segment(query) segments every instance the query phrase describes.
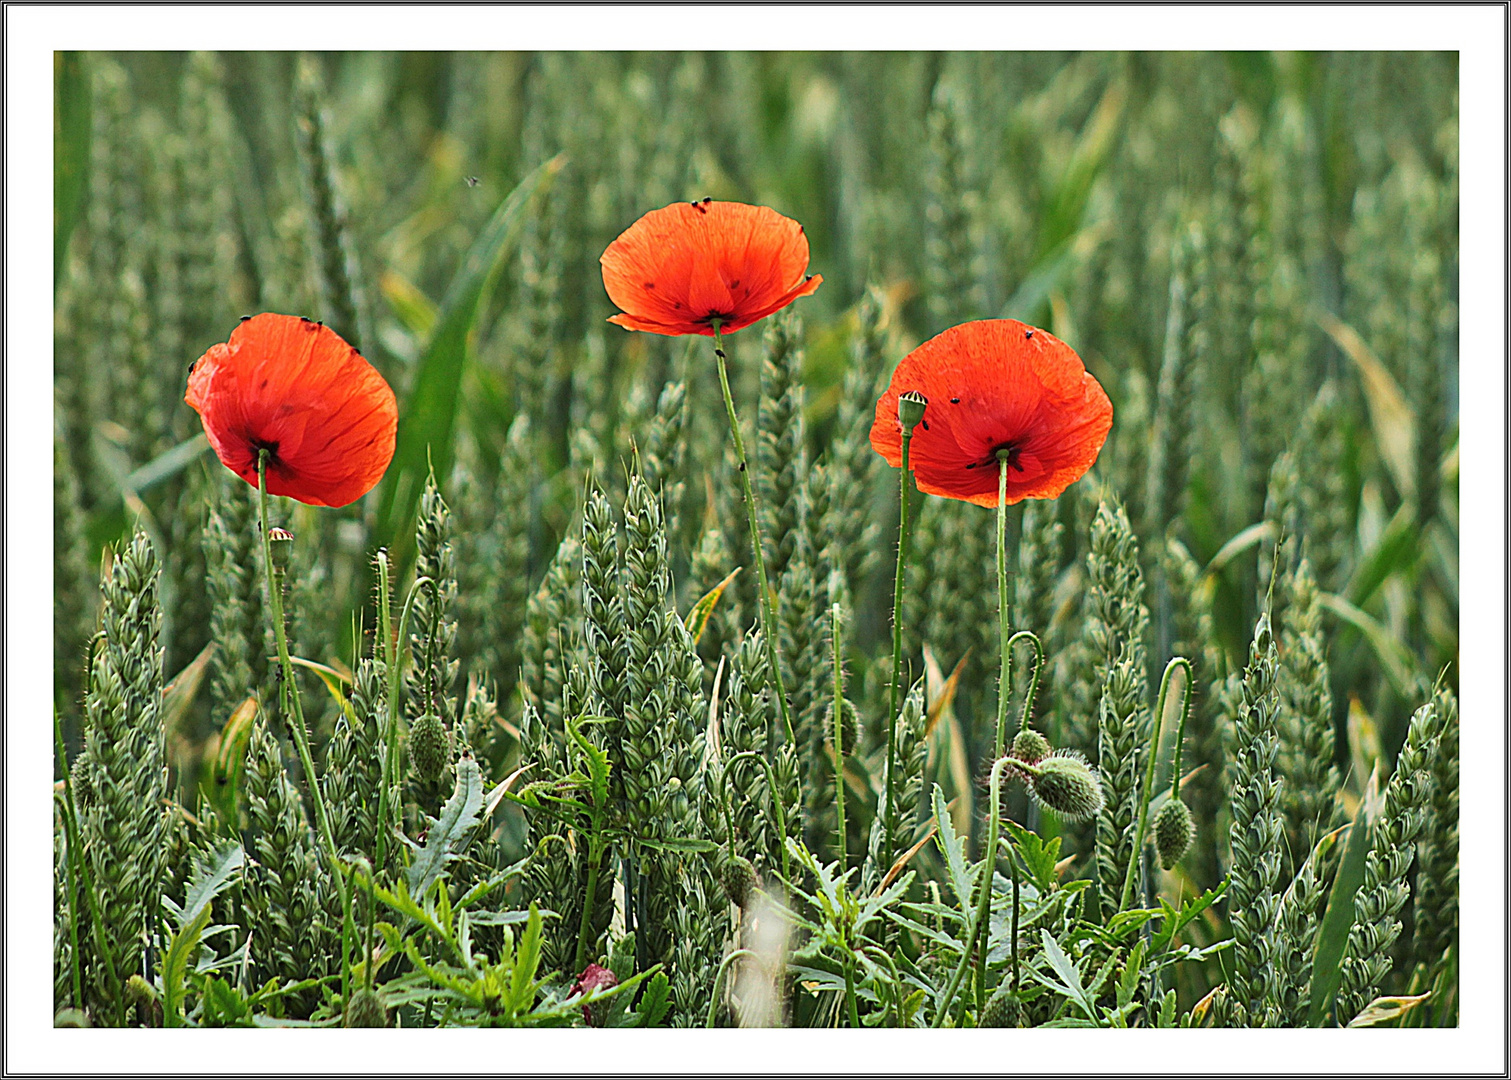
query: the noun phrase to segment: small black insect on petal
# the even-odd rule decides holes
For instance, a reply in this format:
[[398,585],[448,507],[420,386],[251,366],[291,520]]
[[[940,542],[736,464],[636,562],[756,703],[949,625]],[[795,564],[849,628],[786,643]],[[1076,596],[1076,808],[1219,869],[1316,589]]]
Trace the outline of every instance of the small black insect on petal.
[[252,317],[248,315],[244,315],[240,317],[239,321],[244,323],[245,322],[250,321]]
[[304,323],[309,323],[312,321],[308,317],[300,315],[300,321]]
[[1033,338],[1034,331],[1033,329],[1028,329],[1025,334],[1025,340]]
[[962,400],[958,397],[952,397],[950,400],[952,404],[959,404]]
[[188,371],[191,375],[199,361],[197,359],[191,363],[188,368]]
[[924,430],[929,430],[929,425],[927,419],[921,421]]

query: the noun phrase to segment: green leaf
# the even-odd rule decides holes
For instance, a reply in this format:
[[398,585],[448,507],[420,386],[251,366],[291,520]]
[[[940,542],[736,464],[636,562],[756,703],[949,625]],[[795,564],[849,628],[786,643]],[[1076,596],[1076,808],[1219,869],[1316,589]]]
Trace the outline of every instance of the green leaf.
[[[1319,932],[1313,964],[1313,990],[1308,1027],[1321,1027],[1331,1010],[1341,979],[1341,960],[1354,917],[1353,898],[1363,881],[1366,857],[1369,848],[1375,799],[1368,790],[1355,816],[1334,882]],[[1369,789],[1378,789],[1378,772],[1370,777]]]
[[453,453],[453,432],[474,323],[484,290],[516,243],[533,198],[548,186],[565,162],[559,156],[543,164],[524,177],[497,210],[469,249],[443,300],[434,332],[418,362],[409,394],[401,406],[395,455],[380,487],[375,530],[369,544],[389,548],[400,576],[413,551],[413,516],[426,479],[433,466],[436,476],[449,476]]
[[202,996],[203,1008],[201,1021],[204,1026],[216,1027],[233,1026],[245,1026],[251,1015],[251,1008],[242,995],[229,983],[211,975],[205,980]]
[[1063,981],[1063,986],[1038,974],[1036,970],[1032,972],[1048,987],[1068,997],[1077,1004],[1091,1021],[1097,1022],[1098,1016],[1094,1002],[1089,998],[1078,970],[1047,929],[1041,929],[1041,939],[1046,960]]
[[945,858],[949,883],[959,900],[962,911],[971,909],[974,884],[963,849],[963,842],[958,838],[940,786],[936,782],[932,790],[932,809],[938,826],[937,843]]
[[721,596],[740,571],[741,567],[737,567],[695,603],[685,622],[685,627],[693,640],[693,644],[697,644]]
[[1376,998],[1348,1023],[1349,1028],[1378,1026],[1396,1020],[1406,1015],[1431,996],[1430,992],[1412,996],[1385,996]]
[[582,717],[566,719],[566,727],[568,735],[581,751],[587,767],[587,774],[590,782],[594,809],[601,809],[608,801],[610,772],[611,766],[607,752],[596,746],[581,733],[580,727],[586,720]]
[[510,993],[513,1011],[516,1015],[528,1011],[533,1004],[536,991],[535,978],[541,956],[541,945],[543,921],[536,905],[532,900],[526,927],[522,935],[512,974]]
[[483,787],[480,769],[470,753],[465,751],[456,764],[456,780],[453,793],[443,806],[439,816],[429,830],[424,846],[417,851],[407,873],[407,882],[411,895],[422,898],[438,878],[447,864],[455,858],[454,848],[464,840],[477,823],[483,803]]
[[1416,692],[1411,674],[1414,664],[1412,657],[1386,627],[1342,597],[1329,593],[1319,593],[1318,598],[1322,606],[1359,631],[1371,646],[1396,692],[1404,698],[1410,699]]
[[181,1007],[185,996],[185,979],[191,960],[198,950],[201,937],[211,918],[211,905],[207,897],[198,914],[174,935],[163,957],[161,968],[164,1022],[165,1027],[182,1027]]
[[653,978],[646,984],[635,1009],[637,1020],[636,1026],[647,1028],[655,1027],[662,1021],[670,1006],[670,983],[664,971],[657,971]]
[[225,844],[213,853],[206,867],[196,866],[190,878],[183,910],[182,922],[187,923],[196,921],[204,910],[208,909],[212,900],[236,882],[239,872],[244,867],[245,855],[241,843],[233,841]]
[[1055,837],[1047,841],[1031,831],[1004,817],[1002,824],[1010,835],[1029,875],[1040,891],[1048,892],[1055,888],[1058,880],[1056,870],[1062,838]]
[[1178,912],[1161,897],[1160,901],[1163,917],[1160,927],[1150,938],[1150,954],[1156,956],[1165,951],[1183,928],[1188,925],[1226,893],[1230,881],[1224,879],[1218,886],[1186,901]]

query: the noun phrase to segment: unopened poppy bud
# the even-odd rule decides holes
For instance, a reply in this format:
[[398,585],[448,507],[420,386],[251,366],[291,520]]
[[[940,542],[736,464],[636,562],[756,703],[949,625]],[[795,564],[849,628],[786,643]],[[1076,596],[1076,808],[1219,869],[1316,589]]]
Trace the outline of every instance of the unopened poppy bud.
[[978,1026],[984,1028],[1018,1027],[1022,1016],[1022,1007],[1016,995],[1008,990],[1005,984],[999,987],[988,1000],[981,1014]]
[[1181,799],[1175,797],[1166,802],[1156,816],[1154,827],[1155,846],[1163,868],[1169,870],[1173,868],[1190,846],[1194,838],[1195,828],[1190,811]]
[[923,421],[928,403],[926,397],[917,391],[906,391],[899,395],[898,402],[898,419],[904,431],[909,433]]
[[450,759],[449,737],[438,716],[427,711],[413,723],[410,730],[409,749],[410,759],[416,776],[424,782],[435,782],[439,781]]
[[1030,781],[1029,775],[1022,770],[1015,768],[1011,762],[1016,761],[1031,765],[1035,765],[1049,755],[1053,748],[1042,734],[1030,728],[1025,727],[1017,733],[1008,751],[1009,764],[1005,767],[1005,776],[1021,778],[1025,783]]
[[[859,736],[857,715],[854,705],[848,699],[842,698],[842,711],[840,722],[841,750],[846,757],[854,752]],[[834,727],[834,706],[832,700],[826,705],[824,719],[824,731],[832,743]]]
[[1105,800],[1097,771],[1076,751],[1058,750],[1035,765],[1030,787],[1031,793],[1041,805],[1056,812],[1060,817],[1071,820],[1095,817],[1104,808]]
[[268,534],[269,546],[269,558],[273,570],[280,573],[286,571],[291,557],[294,537],[291,533],[282,528],[275,527],[270,529]]
[[722,886],[729,900],[739,908],[745,908],[750,896],[750,892],[756,883],[756,873],[753,864],[745,857],[736,855],[726,862],[720,876]]
[[[619,980],[614,972],[595,963],[590,963],[578,978],[572,989],[572,993],[587,995],[610,989],[618,985]],[[597,1002],[592,1004],[583,1004],[582,1009],[585,1023],[592,1028],[602,1026],[607,1014],[608,1002]]]
[[387,1013],[380,996],[375,990],[363,988],[356,991],[348,1001],[343,1017],[343,1026],[347,1028],[383,1028],[388,1026]]

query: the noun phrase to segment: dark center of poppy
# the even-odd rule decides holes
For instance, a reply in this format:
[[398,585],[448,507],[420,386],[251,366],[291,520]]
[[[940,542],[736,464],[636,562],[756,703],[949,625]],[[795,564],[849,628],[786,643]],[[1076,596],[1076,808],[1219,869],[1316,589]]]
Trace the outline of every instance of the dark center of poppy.
[[701,321],[706,324],[712,326],[715,320],[719,320],[721,324],[729,322],[732,317],[732,313],[713,311],[702,317]]
[[1011,440],[997,445],[982,459],[964,466],[969,469],[991,466],[1005,461],[1009,468],[1020,473],[1026,471],[1024,467],[1018,460],[1021,448]]

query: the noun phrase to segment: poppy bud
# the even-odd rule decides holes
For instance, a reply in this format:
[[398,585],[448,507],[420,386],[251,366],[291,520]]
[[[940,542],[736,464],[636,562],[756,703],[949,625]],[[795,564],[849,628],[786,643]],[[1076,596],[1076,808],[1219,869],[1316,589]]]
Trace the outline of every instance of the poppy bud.
[[1106,802],[1097,771],[1077,751],[1057,750],[1034,767],[1030,789],[1036,800],[1042,805],[1068,820],[1092,818],[1101,812]]
[[[1008,752],[1009,758],[1035,766],[1052,752],[1052,748],[1047,739],[1040,733],[1033,729],[1025,727],[1017,733]],[[1028,775],[1009,764],[1005,771],[1010,775],[1015,775],[1027,781]]]
[[438,716],[430,712],[426,712],[414,722],[410,730],[409,753],[414,772],[423,782],[438,782],[450,760],[449,737]]
[[1157,815],[1154,826],[1154,841],[1163,869],[1171,870],[1185,853],[1194,839],[1195,828],[1189,808],[1177,796],[1165,803]]
[[909,433],[923,421],[927,406],[927,400],[924,395],[916,391],[907,391],[899,395],[898,402],[898,419],[904,431]]
[[383,1028],[388,1026],[388,1019],[386,1010],[379,995],[375,990],[363,988],[356,991],[348,1001],[343,1018],[343,1026],[347,1028]]
[[[840,722],[841,750],[846,757],[854,752],[859,737],[858,720],[854,704],[847,699],[842,698],[842,711]],[[832,745],[834,725],[834,708],[832,700],[825,708],[824,723],[824,730]]]
[[1019,1027],[1022,1016],[1022,1007],[1016,995],[1009,991],[1004,983],[990,997],[982,1011],[978,1025],[983,1028],[996,1027]]
[[[572,993],[585,995],[614,988],[619,981],[614,972],[595,963],[590,963],[577,980],[572,989]],[[600,1002],[589,1005],[585,1003],[582,1007],[585,1024],[591,1027],[601,1027],[606,1017],[608,1002]]]
[[752,888],[756,885],[756,875],[754,866],[747,858],[737,855],[726,862],[720,876],[723,889],[731,902],[741,909],[745,908]]
[[291,533],[281,528],[275,527],[270,529],[268,533],[269,547],[269,557],[272,569],[276,574],[286,571],[291,557],[294,537]]

